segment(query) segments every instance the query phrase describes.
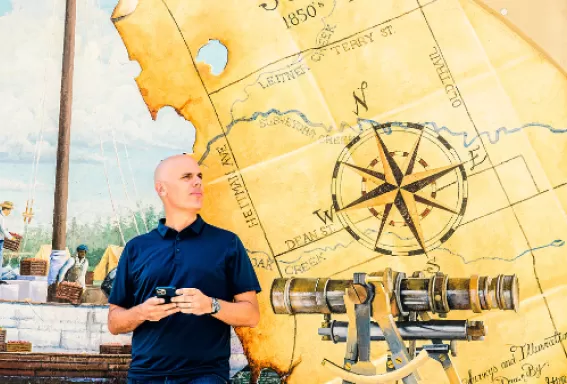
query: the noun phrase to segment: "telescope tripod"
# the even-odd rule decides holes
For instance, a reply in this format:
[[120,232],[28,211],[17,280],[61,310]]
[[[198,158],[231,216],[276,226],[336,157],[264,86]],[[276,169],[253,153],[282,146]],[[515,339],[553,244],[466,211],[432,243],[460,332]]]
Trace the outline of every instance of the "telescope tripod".
[[[405,384],[417,384],[421,382],[417,369],[421,366],[430,358],[440,362],[451,384],[457,384],[461,382],[449,355],[456,356],[454,340],[449,344],[444,344],[441,339],[432,339],[432,344],[416,348],[415,338],[409,342],[409,349],[405,346],[403,338],[391,312],[393,306],[391,301],[393,286],[391,271],[387,269],[382,273],[367,275],[363,273],[355,273],[352,286],[345,289],[344,301],[348,318],[348,324],[346,340],[347,344],[343,367],[337,365],[326,359],[321,363],[335,374],[343,379],[343,384],[370,384],[389,383],[401,381]],[[371,326],[371,318],[377,323],[390,350],[386,365],[386,374],[376,374],[376,368],[370,360]],[[407,314],[410,321],[417,321],[418,312],[411,312]],[[429,314],[420,311],[419,315],[423,321],[430,321]],[[331,316],[327,314],[324,326],[328,324]]]

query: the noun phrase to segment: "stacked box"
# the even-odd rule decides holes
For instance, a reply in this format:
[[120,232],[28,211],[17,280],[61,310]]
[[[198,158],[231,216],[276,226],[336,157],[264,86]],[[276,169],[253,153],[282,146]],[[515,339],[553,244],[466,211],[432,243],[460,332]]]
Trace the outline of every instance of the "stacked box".
[[123,349],[123,345],[119,343],[106,343],[100,345],[100,354],[122,354]]
[[79,283],[73,282],[67,282],[65,281],[60,283],[57,287],[56,294],[56,298],[62,300],[68,301],[74,304],[80,304],[83,292],[83,287]]
[[31,352],[32,350],[32,345],[30,342],[26,341],[8,341],[5,345],[5,352]]
[[22,239],[14,237],[14,239],[13,240],[5,239],[3,244],[3,248],[14,252],[19,252],[21,240]]
[[6,339],[7,331],[4,329],[0,328],[0,352],[6,352]]
[[124,345],[119,343],[113,342],[115,343],[109,343],[101,344],[99,348],[100,348],[100,353],[103,354],[131,354],[131,344],[126,344]]
[[47,275],[48,269],[48,264],[47,260],[32,258],[23,259],[20,263],[20,275],[29,276],[43,276]]
[[86,274],[85,281],[86,285],[93,285],[94,277],[94,271],[88,271]]

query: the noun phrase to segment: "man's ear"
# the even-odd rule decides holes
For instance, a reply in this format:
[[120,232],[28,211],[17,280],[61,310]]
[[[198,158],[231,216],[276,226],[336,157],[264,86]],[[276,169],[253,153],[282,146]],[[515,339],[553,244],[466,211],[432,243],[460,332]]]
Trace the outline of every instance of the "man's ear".
[[155,188],[157,193],[161,196],[165,196],[166,194],[165,186],[161,183],[160,184],[159,182],[155,184]]

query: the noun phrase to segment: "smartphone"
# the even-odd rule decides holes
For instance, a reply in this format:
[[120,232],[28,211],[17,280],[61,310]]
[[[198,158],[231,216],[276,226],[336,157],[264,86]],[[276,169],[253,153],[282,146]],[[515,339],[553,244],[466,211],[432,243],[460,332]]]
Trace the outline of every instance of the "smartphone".
[[170,303],[171,303],[171,298],[177,296],[175,287],[167,286],[165,287],[157,287],[155,290],[156,295],[158,298],[162,298],[165,300],[165,304]]

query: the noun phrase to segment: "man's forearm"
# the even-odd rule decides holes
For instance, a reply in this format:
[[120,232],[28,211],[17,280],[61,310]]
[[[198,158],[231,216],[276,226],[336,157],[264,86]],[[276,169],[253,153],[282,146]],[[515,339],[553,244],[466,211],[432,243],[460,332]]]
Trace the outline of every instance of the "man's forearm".
[[0,232],[3,234],[5,239],[12,240],[14,239],[12,235],[0,224]]
[[243,301],[237,302],[230,302],[218,300],[221,308],[220,311],[212,316],[234,327],[255,327],[259,321],[259,311],[252,303]]
[[108,328],[111,334],[115,335],[127,333],[131,332],[144,322],[145,320],[139,310],[138,306],[127,309],[117,306],[113,306],[109,311],[108,320]]

